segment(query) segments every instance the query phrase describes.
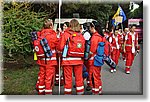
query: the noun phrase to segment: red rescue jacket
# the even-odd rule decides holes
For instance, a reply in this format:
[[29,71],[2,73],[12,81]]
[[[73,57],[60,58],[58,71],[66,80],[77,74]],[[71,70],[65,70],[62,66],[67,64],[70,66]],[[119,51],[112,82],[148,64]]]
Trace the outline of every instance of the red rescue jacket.
[[[61,52],[62,54],[65,44],[66,46],[67,40],[71,35],[70,31],[71,32],[74,32],[68,28],[68,29],[65,30],[60,39],[58,44],[58,48],[57,48],[59,52]],[[66,58],[62,58],[62,63],[60,64],[65,65],[76,65],[83,64],[83,61],[81,57],[69,57],[68,54]],[[79,32],[75,32],[73,33],[77,33]]]
[[[125,38],[126,42],[125,50],[128,51],[132,51],[132,36],[131,32],[127,34]],[[135,49],[139,47],[138,44],[138,34],[136,33],[134,33],[135,38],[134,43],[134,45]]]
[[[116,40],[114,34],[112,34],[112,36],[108,39],[110,40],[111,38],[111,41],[108,42],[110,42],[112,47],[112,52],[114,48],[115,49],[118,49],[119,50],[117,47]],[[121,44],[120,37],[121,36],[117,35],[119,48],[121,47]]]
[[51,49],[52,53],[52,57],[50,58],[46,58],[46,59],[42,57],[38,57],[37,63],[40,64],[44,62],[45,62],[45,65],[57,65],[56,52],[56,46],[58,41],[57,36],[55,31],[51,29],[42,29],[39,33],[38,31],[38,35],[39,37],[44,35],[45,33],[49,33],[49,35],[46,35],[52,40],[47,42],[49,42],[49,45]]
[[97,53],[98,43],[100,42],[104,42],[107,40],[105,38],[98,34],[98,32],[95,32],[92,36],[91,41],[90,52],[91,56],[89,60],[88,61],[88,65],[94,65],[94,57]]

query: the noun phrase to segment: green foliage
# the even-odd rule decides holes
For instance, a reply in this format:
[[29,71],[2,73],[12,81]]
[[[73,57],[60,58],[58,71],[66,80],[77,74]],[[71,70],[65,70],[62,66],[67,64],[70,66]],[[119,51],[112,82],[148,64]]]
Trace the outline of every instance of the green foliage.
[[130,19],[131,18],[143,18],[143,3],[142,1],[139,5],[139,8],[135,9],[133,12],[129,12],[128,14]]
[[[4,53],[4,57],[8,58],[6,57],[16,58],[21,56],[26,56],[32,52],[29,33],[30,32],[34,29],[35,30],[39,30],[42,28],[43,22],[43,18],[47,15],[43,12],[37,13],[33,11],[30,11],[31,4],[27,3],[23,2],[25,3],[4,4],[3,19],[3,37]],[[21,57],[23,58],[25,57]]]

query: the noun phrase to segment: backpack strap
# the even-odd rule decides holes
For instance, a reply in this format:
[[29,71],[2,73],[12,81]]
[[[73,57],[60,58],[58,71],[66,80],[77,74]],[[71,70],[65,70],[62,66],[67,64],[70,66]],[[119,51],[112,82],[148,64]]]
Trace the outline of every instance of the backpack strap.
[[87,31],[88,30],[85,30],[80,34],[84,35]]

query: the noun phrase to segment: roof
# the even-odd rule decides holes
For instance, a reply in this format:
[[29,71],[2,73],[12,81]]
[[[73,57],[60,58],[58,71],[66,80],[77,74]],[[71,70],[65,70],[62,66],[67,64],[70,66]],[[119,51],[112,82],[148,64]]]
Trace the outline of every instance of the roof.
[[[74,18],[78,20],[80,24],[84,24],[86,22],[90,22],[95,21],[97,20],[91,19],[85,19],[81,18],[83,19],[78,18]],[[65,22],[69,22],[73,19],[71,18],[61,18],[60,21],[61,24]],[[53,23],[59,23],[59,19],[55,19],[55,22]]]

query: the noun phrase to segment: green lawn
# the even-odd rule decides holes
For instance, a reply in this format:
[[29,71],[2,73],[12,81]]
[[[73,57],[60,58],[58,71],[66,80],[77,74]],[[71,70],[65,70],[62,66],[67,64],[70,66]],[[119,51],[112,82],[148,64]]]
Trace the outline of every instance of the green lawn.
[[11,68],[4,70],[3,74],[4,80],[4,90],[2,94],[8,95],[12,94],[13,95],[31,95],[35,94],[35,86],[37,78],[37,76],[39,69],[36,65],[35,67],[29,68],[12,68],[11,70]]

